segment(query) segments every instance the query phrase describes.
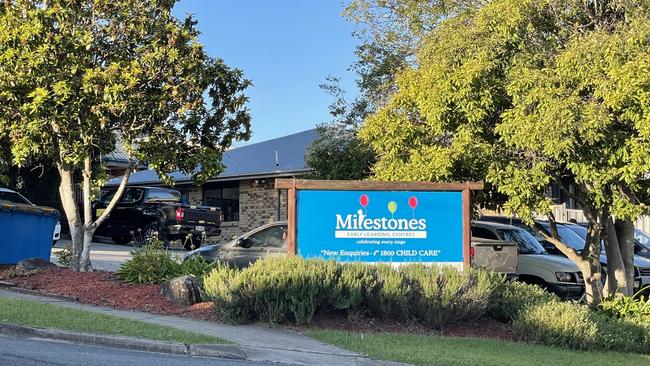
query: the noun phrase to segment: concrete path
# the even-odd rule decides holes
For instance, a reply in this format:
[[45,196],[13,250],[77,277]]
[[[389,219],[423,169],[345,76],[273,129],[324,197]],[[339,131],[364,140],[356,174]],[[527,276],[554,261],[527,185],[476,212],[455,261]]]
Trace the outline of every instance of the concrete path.
[[302,365],[332,365],[349,366],[372,365],[400,365],[395,363],[371,360],[349,351],[314,340],[297,332],[256,325],[230,325],[171,316],[158,315],[140,312],[120,310],[77,303],[58,299],[15,292],[8,290],[0,289],[0,297],[6,297],[30,300],[54,304],[71,308],[158,324],[218,337],[232,342],[239,345],[246,355],[246,359],[250,361],[272,362]]

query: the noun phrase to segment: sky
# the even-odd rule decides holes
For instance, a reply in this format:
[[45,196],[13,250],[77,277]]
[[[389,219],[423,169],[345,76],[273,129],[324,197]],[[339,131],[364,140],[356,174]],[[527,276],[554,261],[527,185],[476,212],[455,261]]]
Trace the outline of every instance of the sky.
[[[174,14],[181,19],[189,12],[198,20],[198,28],[201,32],[200,40],[210,56],[222,58],[229,66],[243,69],[246,78],[251,79],[254,85],[245,92],[250,98],[249,106],[252,117],[252,136],[248,143],[258,142],[313,128],[318,124],[331,120],[328,107],[334,99],[319,88],[328,75],[338,76],[349,97],[354,97],[357,92],[354,74],[347,69],[355,60],[354,51],[357,41],[351,34],[355,28],[341,16],[342,4],[336,0],[182,0],[174,7]],[[240,146],[247,143],[236,143]]]

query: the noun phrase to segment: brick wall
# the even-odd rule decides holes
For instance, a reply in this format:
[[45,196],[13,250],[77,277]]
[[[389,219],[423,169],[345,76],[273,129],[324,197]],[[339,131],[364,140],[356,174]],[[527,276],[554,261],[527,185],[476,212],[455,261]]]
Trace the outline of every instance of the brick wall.
[[[275,190],[273,178],[264,180],[258,180],[240,181],[240,230],[244,232],[265,224],[278,220],[278,201],[279,191]],[[286,218],[286,198],[283,206],[280,198],[280,217],[282,217],[283,210]]]
[[[280,204],[280,220],[287,220],[287,191],[279,191],[274,188],[274,179],[260,179],[258,180],[243,180],[239,182],[240,194],[239,221],[229,222],[224,222],[221,227],[222,231],[221,235],[210,239],[211,242],[221,242],[230,240],[234,237],[265,224],[273,222],[278,220],[278,197]],[[198,190],[202,193],[201,187],[197,187]],[[191,202],[194,204],[192,200],[192,193],[190,193]]]

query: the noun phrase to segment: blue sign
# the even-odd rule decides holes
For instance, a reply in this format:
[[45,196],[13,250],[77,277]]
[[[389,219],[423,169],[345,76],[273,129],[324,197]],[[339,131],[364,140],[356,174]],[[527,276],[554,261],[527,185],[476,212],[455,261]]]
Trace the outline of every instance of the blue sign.
[[296,243],[298,255],[307,258],[333,259],[344,262],[401,262],[444,263],[455,264],[463,262],[462,192],[382,191],[353,191],[297,190],[297,208]]

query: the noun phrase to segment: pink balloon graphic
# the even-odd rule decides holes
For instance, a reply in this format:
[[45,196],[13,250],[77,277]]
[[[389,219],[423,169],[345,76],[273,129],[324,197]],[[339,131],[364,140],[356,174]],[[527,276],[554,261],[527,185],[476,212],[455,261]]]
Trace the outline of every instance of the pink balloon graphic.
[[418,204],[418,200],[417,197],[413,196],[412,195],[409,199],[408,203],[411,208],[414,209],[416,208]]
[[359,201],[362,207],[366,208],[369,202],[369,199],[367,195],[365,194],[364,194],[360,196]]

